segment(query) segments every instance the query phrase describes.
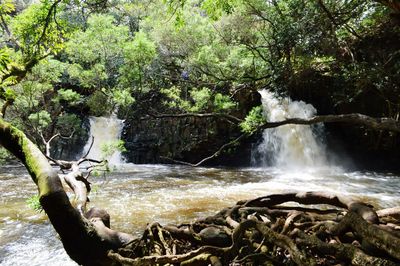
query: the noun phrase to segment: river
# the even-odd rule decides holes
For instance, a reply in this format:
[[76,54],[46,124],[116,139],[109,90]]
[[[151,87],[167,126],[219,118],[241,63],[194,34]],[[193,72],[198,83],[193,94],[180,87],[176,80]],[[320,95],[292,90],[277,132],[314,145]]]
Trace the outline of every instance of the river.
[[[323,125],[313,126],[288,125],[273,129],[265,130],[259,145],[255,147],[251,161],[258,167],[246,168],[196,168],[180,166],[152,165],[137,165],[125,163],[119,151],[108,157],[110,163],[116,166],[115,170],[103,177],[90,177],[94,187],[89,197],[92,205],[105,209],[110,213],[112,228],[139,236],[149,222],[158,222],[162,224],[189,222],[197,218],[211,215],[223,208],[233,205],[239,200],[248,199],[273,193],[293,191],[324,191],[352,197],[368,202],[377,208],[400,206],[399,192],[400,188],[400,176],[389,172],[380,173],[344,170],[343,165],[349,164],[347,158],[330,154],[324,144],[324,132]],[[29,208],[25,201],[36,193],[36,187],[23,167],[4,167],[0,168],[0,264],[5,266],[26,265],[62,266],[75,265],[67,256],[56,234],[43,213],[37,213]],[[315,108],[303,102],[277,96],[264,89],[261,93],[264,115],[268,121],[278,121],[292,117],[308,118],[316,114]],[[124,122],[113,117],[90,117],[90,135],[94,137],[93,147],[91,136],[81,154],[89,153],[89,158],[102,158],[102,146],[119,140]]]
[[[179,166],[149,165],[140,165],[124,164],[118,171],[114,171],[105,178],[101,177],[92,178],[94,190],[90,196],[91,204],[105,209],[111,214],[111,227],[140,236],[147,223],[157,221],[162,224],[188,222],[197,218],[213,214],[223,207],[233,205],[236,201],[273,193],[292,191],[326,191],[355,197],[370,203],[377,208],[399,206],[400,202],[398,195],[400,188],[399,176],[389,173],[363,172],[348,172],[337,169],[333,170],[283,172],[276,168],[244,168],[240,169],[218,168],[194,168]],[[0,172],[0,265],[8,266],[15,265],[68,265],[76,265],[66,254],[56,234],[43,213],[36,213],[27,205],[26,200],[36,193],[35,185],[22,167],[1,167]]]

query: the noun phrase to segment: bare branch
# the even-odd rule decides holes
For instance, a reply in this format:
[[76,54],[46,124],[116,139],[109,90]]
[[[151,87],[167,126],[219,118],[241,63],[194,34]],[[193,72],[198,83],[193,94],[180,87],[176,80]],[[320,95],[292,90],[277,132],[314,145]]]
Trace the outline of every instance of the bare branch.
[[234,146],[238,144],[241,140],[247,136],[249,136],[245,133],[235,139],[221,146],[216,152],[209,156],[194,164],[182,161],[172,159],[167,157],[161,156],[160,157],[160,158],[174,162],[179,164],[191,166],[196,167],[203,165],[206,162],[212,159],[217,157],[226,149],[232,146]]
[[[353,114],[333,115],[316,116],[309,119],[297,118],[290,118],[286,120],[275,122],[268,122],[258,128],[258,130],[263,130],[269,128],[274,128],[289,124],[310,125],[318,123],[339,123],[337,122],[350,123],[365,126],[370,129],[379,130],[385,130],[389,131],[400,132],[400,122],[392,118],[385,117],[381,118],[374,118],[362,114],[354,113]],[[235,145],[249,134],[244,133],[237,138],[221,146],[216,152],[196,163],[191,163],[174,159],[168,157],[160,156],[161,159],[184,165],[196,167],[203,165],[206,162],[217,157],[226,149]],[[188,116],[212,117],[214,114],[179,114],[175,115],[161,115],[160,118],[167,117],[190,117]],[[243,120],[235,118],[238,122]]]
[[91,143],[87,152],[86,153],[79,161],[87,157],[91,150],[93,146],[94,142],[94,136],[91,136]]
[[389,131],[400,132],[400,122],[392,118],[385,117],[381,118],[375,118],[365,115],[357,113],[351,113],[353,114],[332,115],[328,115],[316,116],[309,119],[296,118],[292,118],[285,120],[277,122],[268,122],[259,128],[260,129],[273,128],[278,127],[283,125],[292,124],[309,125],[319,123],[334,123],[339,122],[350,123],[358,125],[366,126],[370,129],[379,130],[384,130]]
[[[148,115],[154,118],[180,118],[193,117],[206,118],[213,117],[226,119],[226,120],[235,122],[239,123],[243,121],[243,120],[234,116],[228,114],[220,113],[192,113],[172,114],[156,114],[148,113]],[[140,119],[144,121],[145,118]]]
[[54,162],[56,161],[55,159],[51,158],[50,153],[51,147],[51,143],[55,138],[59,137],[63,139],[71,139],[73,136],[75,132],[75,128],[70,135],[71,136],[63,136],[59,133],[58,133],[54,135],[48,140],[45,139],[42,132],[39,132],[39,134],[41,138],[46,150],[45,155],[48,159]]
[[[328,9],[325,5],[323,1],[324,0],[319,0],[317,1],[319,5],[325,13],[327,16],[335,26],[340,27],[341,25],[337,21],[333,15]],[[362,37],[350,26],[346,23],[343,24],[343,25],[346,30],[347,30],[356,37],[360,39],[362,39]]]
[[[115,250],[127,243],[133,240],[133,236],[112,230],[106,227],[99,217],[94,216],[88,221],[82,213],[87,197],[87,183],[80,177],[76,178],[79,173],[79,166],[75,165],[70,175],[72,182],[79,186],[78,193],[78,206],[80,211],[76,210],[71,204],[58,175],[41,151],[23,133],[0,118],[0,144],[12,153],[23,162],[39,190],[40,203],[47,214],[52,224],[62,240],[64,248],[73,260],[82,265],[106,264],[107,260],[106,254],[108,250],[113,249]],[[75,177],[75,182],[72,178]]]
[[85,158],[81,158],[83,159],[78,160],[77,164],[79,165],[83,163],[84,162],[91,162],[99,164],[104,163],[108,162],[106,161],[108,160],[101,160],[101,161],[93,159]]

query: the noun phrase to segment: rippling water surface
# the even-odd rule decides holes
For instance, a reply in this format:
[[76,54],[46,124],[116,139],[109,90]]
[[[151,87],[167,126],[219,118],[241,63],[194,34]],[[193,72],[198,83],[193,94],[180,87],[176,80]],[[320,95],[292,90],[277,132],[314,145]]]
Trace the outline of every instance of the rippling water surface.
[[[240,169],[218,168],[193,168],[178,166],[142,166],[126,164],[106,177],[92,178],[95,192],[90,195],[91,203],[110,212],[112,228],[131,233],[139,236],[148,222],[157,221],[162,224],[186,222],[202,217],[213,214],[223,207],[233,205],[236,201],[273,193],[292,191],[326,191],[356,197],[369,202],[377,208],[400,206],[400,198],[398,194],[400,187],[400,176],[390,173],[360,172],[345,172],[339,169],[304,169],[293,172],[285,172],[272,168],[248,168]],[[77,265],[68,258],[45,215],[36,213],[27,206],[26,200],[37,192],[36,188],[29,176],[22,168],[4,167],[0,169],[0,265],[49,265]]]

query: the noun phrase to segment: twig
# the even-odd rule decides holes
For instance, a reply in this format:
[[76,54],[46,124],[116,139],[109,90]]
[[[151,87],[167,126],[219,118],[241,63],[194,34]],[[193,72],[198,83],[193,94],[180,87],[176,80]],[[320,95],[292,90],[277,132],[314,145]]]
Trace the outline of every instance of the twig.
[[161,159],[169,160],[169,161],[180,164],[185,165],[191,166],[193,167],[197,167],[212,159],[217,157],[227,148],[235,145],[244,138],[248,136],[247,133],[243,133],[243,134],[228,143],[225,144],[220,147],[216,152],[209,156],[194,164],[187,162],[182,161],[173,159],[168,157],[160,156]]
[[86,153],[80,160],[86,158],[90,152],[93,146],[94,142],[94,136],[91,136],[91,143],[87,152]]

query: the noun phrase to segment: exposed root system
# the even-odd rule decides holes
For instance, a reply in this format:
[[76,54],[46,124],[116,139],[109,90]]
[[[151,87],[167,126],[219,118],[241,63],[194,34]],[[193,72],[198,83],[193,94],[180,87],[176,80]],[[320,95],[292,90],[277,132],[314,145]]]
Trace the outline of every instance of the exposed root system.
[[162,226],[157,223],[149,224],[141,239],[136,239],[116,251],[110,251],[108,255],[116,264],[131,265],[286,265],[400,265],[400,233],[399,208],[376,211],[368,204],[324,193],[310,192],[306,193],[295,193],[277,194],[239,202],[235,206],[224,209],[215,215],[192,223],[175,226]]

